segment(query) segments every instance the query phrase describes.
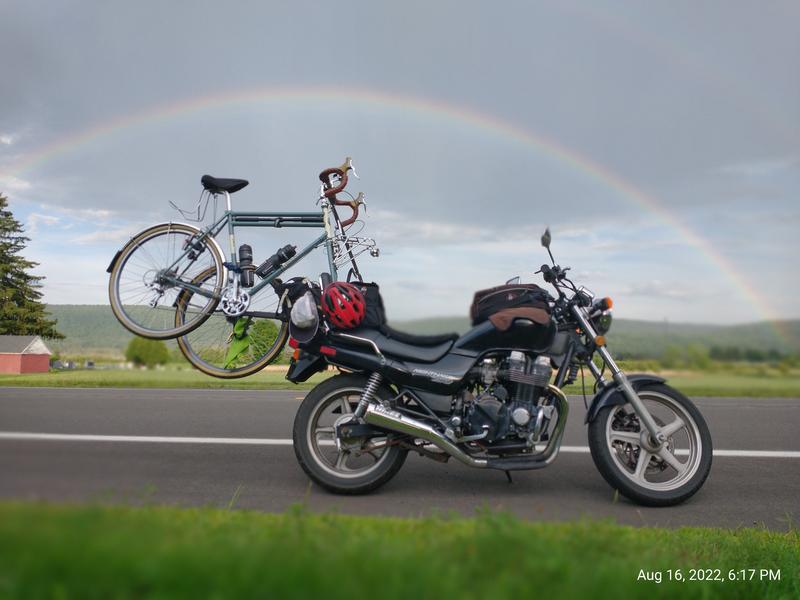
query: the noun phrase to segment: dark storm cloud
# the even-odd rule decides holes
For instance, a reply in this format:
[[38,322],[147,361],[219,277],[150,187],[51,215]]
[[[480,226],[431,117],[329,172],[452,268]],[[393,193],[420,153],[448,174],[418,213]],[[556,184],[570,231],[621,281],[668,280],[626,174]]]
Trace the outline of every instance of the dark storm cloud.
[[[487,253],[496,239],[510,244],[496,259],[510,268],[546,222],[558,232],[583,231],[582,236],[558,238],[597,253],[584,268],[613,275],[612,259],[631,275],[645,273],[642,263],[659,264],[647,280],[670,283],[703,258],[689,251],[671,253],[672,264],[660,264],[663,246],[687,244],[680,227],[689,228],[736,264],[744,279],[756,279],[766,263],[771,275],[789,267],[787,257],[799,249],[786,224],[796,222],[800,167],[800,42],[796,4],[727,2],[696,3],[358,2],[17,2],[0,5],[0,187],[26,206],[41,237],[49,225],[75,219],[80,248],[122,237],[136,224],[171,217],[166,200],[189,206],[196,198],[201,173],[248,177],[253,184],[234,198],[240,208],[312,210],[316,172],[353,154],[364,178],[353,189],[367,191],[372,213],[366,221],[400,256],[404,248],[473,244]],[[237,103],[144,121],[83,139],[80,133],[167,105],[244,89],[314,85],[377,91],[440,102],[452,115],[346,99],[335,100]],[[525,144],[491,125],[493,118],[557,143],[573,156],[569,161],[545,144]],[[783,280],[773,304],[790,314],[796,283]],[[59,140],[83,140],[46,155],[40,150]],[[701,273],[722,291],[731,285],[717,272]],[[488,118],[459,121],[458,107]],[[642,206],[644,196],[661,205],[660,214]],[[745,232],[751,252],[739,251]],[[746,231],[746,223],[764,224]]]

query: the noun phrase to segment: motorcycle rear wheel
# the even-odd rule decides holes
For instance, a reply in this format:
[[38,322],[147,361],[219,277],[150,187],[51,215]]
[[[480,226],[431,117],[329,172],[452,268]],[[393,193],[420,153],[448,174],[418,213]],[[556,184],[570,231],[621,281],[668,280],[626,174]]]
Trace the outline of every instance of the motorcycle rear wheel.
[[[343,423],[356,408],[363,390],[367,383],[367,377],[360,375],[348,374],[335,376],[322,382],[307,395],[301,404],[295,419],[293,431],[293,445],[298,462],[307,475],[317,484],[331,492],[346,495],[364,494],[372,491],[383,485],[396,475],[407,458],[407,450],[391,444],[370,452],[364,450],[366,443],[392,442],[388,435],[366,439],[341,440],[341,448],[336,447],[335,425]],[[388,388],[379,388],[375,396],[381,400],[390,400],[393,396]]]
[[610,485],[632,501],[645,506],[669,506],[681,503],[696,493],[703,485],[710,471],[712,460],[712,443],[709,430],[701,414],[691,401],[676,390],[662,383],[640,388],[638,394],[658,424],[664,428],[668,441],[656,452],[648,451],[642,438],[644,429],[629,403],[603,408],[589,425],[588,434],[590,451],[597,469]]

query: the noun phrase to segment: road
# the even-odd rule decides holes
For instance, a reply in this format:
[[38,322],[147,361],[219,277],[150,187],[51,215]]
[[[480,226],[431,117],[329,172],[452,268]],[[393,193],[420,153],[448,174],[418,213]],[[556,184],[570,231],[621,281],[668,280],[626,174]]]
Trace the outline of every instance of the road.
[[470,516],[483,507],[508,511],[532,520],[561,520],[585,517],[609,518],[624,524],[672,527],[694,525],[733,527],[757,525],[783,531],[800,518],[800,399],[745,399],[699,398],[696,402],[708,421],[716,450],[767,452],[767,456],[734,452],[716,454],[709,481],[693,499],[678,507],[656,509],[637,506],[615,495],[597,472],[587,452],[582,400],[574,397],[562,453],[548,469],[513,473],[514,483],[510,485],[502,472],[470,469],[453,460],[444,465],[413,455],[394,480],[370,496],[338,497],[311,485],[297,464],[290,444],[292,422],[303,391],[290,391],[0,388],[0,498],[60,501],[234,507],[278,512],[301,501],[310,509],[355,514],[415,516],[456,513]]

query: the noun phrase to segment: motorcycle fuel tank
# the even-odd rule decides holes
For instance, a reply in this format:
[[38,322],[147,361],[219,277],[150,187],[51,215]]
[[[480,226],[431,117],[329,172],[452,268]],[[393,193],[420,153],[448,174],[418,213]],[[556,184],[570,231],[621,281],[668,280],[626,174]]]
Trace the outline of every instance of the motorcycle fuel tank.
[[525,351],[544,352],[551,346],[556,334],[556,328],[552,319],[546,324],[536,323],[528,319],[515,319],[509,329],[505,331],[498,330],[490,321],[486,321],[472,328],[456,341],[454,351],[464,351],[482,353],[491,349],[513,349]]

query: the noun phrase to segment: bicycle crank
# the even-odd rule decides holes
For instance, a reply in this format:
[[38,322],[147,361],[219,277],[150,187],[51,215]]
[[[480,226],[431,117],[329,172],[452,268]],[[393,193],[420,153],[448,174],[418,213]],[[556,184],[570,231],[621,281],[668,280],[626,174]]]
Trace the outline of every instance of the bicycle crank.
[[220,302],[221,308],[224,314],[230,317],[237,317],[246,312],[250,304],[250,297],[248,293],[241,291],[240,290],[236,296],[234,290],[228,288],[224,293]]

